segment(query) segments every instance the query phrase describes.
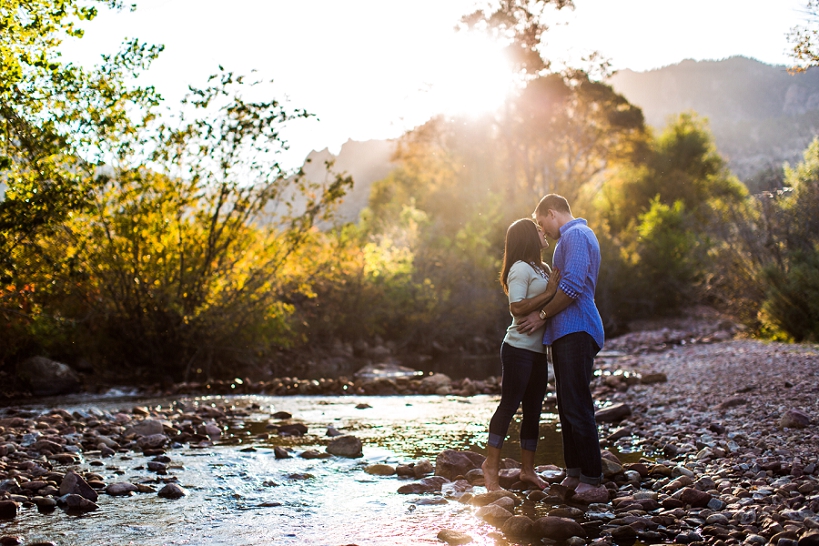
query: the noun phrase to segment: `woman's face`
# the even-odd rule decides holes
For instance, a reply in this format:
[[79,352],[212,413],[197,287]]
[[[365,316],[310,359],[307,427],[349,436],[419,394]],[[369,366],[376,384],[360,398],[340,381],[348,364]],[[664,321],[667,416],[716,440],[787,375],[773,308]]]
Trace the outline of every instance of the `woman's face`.
[[546,248],[550,245],[549,244],[546,238],[546,234],[544,232],[543,228],[539,225],[537,225],[537,229],[539,240],[540,240],[541,248]]

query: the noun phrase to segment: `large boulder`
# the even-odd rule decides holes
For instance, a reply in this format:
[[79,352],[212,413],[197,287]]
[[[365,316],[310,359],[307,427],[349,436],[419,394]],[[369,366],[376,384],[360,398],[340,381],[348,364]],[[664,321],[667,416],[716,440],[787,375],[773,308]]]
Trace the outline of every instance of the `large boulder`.
[[54,361],[44,357],[32,357],[16,364],[16,372],[18,377],[30,390],[33,396],[49,396],[79,392],[81,383],[79,377],[70,367],[65,364]]
[[481,467],[485,457],[477,453],[469,451],[444,450],[436,457],[435,475],[444,477],[450,480],[454,480],[458,476],[465,476],[471,470]]

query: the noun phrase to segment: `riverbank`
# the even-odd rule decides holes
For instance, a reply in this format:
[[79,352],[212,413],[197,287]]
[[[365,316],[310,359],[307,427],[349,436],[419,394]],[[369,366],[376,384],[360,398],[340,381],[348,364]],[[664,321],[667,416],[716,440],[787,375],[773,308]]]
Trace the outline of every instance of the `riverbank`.
[[[428,458],[346,464],[389,442],[379,436],[377,423],[340,435],[334,427],[307,430],[299,414],[271,413],[251,400],[244,405],[183,396],[164,407],[137,405],[117,411],[93,410],[86,411],[5,409],[0,418],[0,519],[0,532],[30,512],[53,513],[60,505],[66,513],[94,513],[98,502],[135,502],[119,496],[186,497],[185,471],[178,454],[223,449],[246,454],[270,448],[269,460],[310,460],[375,480],[385,500],[406,495],[410,507],[457,504],[465,509],[448,513],[445,521],[430,513],[428,525],[441,531],[440,539],[455,544],[468,539],[477,542],[596,544],[665,543],[723,546],[740,545],[813,546],[819,543],[819,422],[819,347],[733,339],[728,325],[719,328],[669,323],[658,329],[646,330],[612,340],[597,361],[598,374],[593,383],[605,453],[605,472],[610,502],[588,506],[573,504],[570,493],[556,485],[543,492],[527,490],[515,477],[515,462],[507,459],[503,485],[512,491],[498,496],[483,494],[479,449],[443,450]],[[375,397],[358,402],[354,411],[405,412],[410,408],[382,409],[380,401],[396,398]],[[111,462],[127,461],[139,475],[123,479]],[[549,483],[558,483],[562,473],[552,465],[539,468]],[[1,544],[34,544],[24,536],[5,535]],[[448,421],[447,415],[428,414],[417,425]],[[313,478],[295,473],[285,479],[300,482],[309,491]],[[468,402],[470,397],[454,397],[450,381],[441,399]],[[347,542],[377,543],[353,532]],[[546,409],[553,411],[554,398],[549,396]],[[332,442],[342,443],[342,451],[329,447]],[[406,380],[431,382],[431,376]],[[435,532],[423,541],[435,543]]]

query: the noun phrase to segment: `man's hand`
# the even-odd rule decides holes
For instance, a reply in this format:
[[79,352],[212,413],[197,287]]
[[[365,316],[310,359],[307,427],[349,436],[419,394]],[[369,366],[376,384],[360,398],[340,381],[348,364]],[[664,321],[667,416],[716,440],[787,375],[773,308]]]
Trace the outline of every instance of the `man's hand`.
[[529,335],[540,328],[545,325],[546,321],[540,318],[539,311],[534,311],[527,315],[522,319],[521,319],[516,328],[517,331],[524,334]]

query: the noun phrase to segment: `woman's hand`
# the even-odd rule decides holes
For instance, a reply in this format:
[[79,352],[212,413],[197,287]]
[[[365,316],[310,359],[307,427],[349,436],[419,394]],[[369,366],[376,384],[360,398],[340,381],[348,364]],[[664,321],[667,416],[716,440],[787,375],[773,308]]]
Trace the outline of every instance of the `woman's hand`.
[[546,287],[545,293],[552,297],[556,294],[561,277],[561,273],[559,269],[553,268]]

